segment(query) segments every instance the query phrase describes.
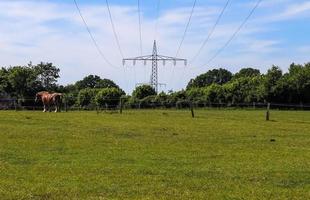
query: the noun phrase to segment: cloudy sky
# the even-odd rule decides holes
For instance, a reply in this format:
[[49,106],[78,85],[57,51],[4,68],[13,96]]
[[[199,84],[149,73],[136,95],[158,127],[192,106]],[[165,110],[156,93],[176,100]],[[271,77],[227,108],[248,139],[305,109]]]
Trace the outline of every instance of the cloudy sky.
[[[134,88],[136,83],[148,82],[151,70],[149,63],[146,67],[139,63],[135,67],[130,63],[123,67],[122,58],[115,40],[106,5],[104,0],[77,0],[87,23],[102,52],[112,65],[108,64],[100,55],[94,45],[72,0],[0,0],[0,66],[24,65],[31,61],[35,63],[42,62],[52,62],[61,69],[61,76],[60,83],[65,84],[74,82],[89,74],[96,74],[102,77],[112,79],[129,93]],[[167,84],[163,89],[167,90],[172,89],[176,90],[184,87],[189,79],[212,68],[223,67],[235,72],[242,67],[255,67],[264,72],[273,64],[280,66],[283,70],[287,70],[290,62],[303,63],[310,61],[310,1],[302,0],[264,0],[243,28],[227,47],[211,63],[207,62],[227,41],[246,17],[254,6],[257,0],[231,0],[224,14],[206,46],[196,60],[192,60],[213,26],[227,0],[197,0],[193,16],[185,39],[178,56],[193,61],[185,68],[182,62],[174,68],[172,64],[160,65],[159,71],[159,82]],[[157,14],[157,0],[141,0],[143,55],[151,54],[153,41],[156,37],[160,55],[175,56],[187,23],[194,0],[161,0],[159,14]],[[141,56],[140,48],[137,0],[109,0],[115,27],[124,57]],[[157,35],[155,30],[156,24],[158,24]]]

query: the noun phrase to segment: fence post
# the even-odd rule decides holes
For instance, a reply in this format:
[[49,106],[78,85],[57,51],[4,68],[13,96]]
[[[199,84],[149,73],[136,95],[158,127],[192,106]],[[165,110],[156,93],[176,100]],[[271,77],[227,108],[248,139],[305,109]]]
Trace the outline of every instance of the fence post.
[[99,114],[99,107],[100,106],[96,105],[96,113]]
[[123,108],[123,102],[121,97],[120,99],[120,114],[122,114]]
[[17,110],[16,99],[15,101],[14,99],[14,106],[16,112]]
[[266,119],[266,121],[269,121],[270,119],[270,103],[268,103],[267,106]]
[[195,116],[192,102],[190,102],[190,107],[192,118],[195,118]]
[[65,103],[64,107],[65,105],[65,112],[68,112],[67,105],[67,101],[65,99],[64,105]]

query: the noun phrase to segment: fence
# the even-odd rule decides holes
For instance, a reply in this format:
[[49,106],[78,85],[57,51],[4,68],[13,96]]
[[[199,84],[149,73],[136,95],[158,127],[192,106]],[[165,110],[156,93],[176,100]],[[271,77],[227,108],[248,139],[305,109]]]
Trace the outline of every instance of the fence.
[[[114,98],[104,99],[104,105],[97,105],[94,101],[94,99],[89,99],[85,98],[83,102],[79,103],[80,105],[71,102],[78,102],[77,99],[70,98],[71,104],[65,98],[62,103],[61,110],[67,111],[84,110],[92,110],[96,111],[107,110],[118,110],[122,113],[125,109],[190,109],[193,117],[194,117],[194,109],[212,108],[245,109],[264,109],[268,108],[268,110],[272,109],[291,110],[310,110],[310,104],[291,104],[269,103],[254,102],[252,103],[219,103],[200,100],[193,101],[181,99],[172,101],[170,100],[141,100],[125,98]],[[42,102],[37,102],[32,98],[17,99],[11,98],[13,99],[0,99],[0,110],[40,110],[44,108]]]

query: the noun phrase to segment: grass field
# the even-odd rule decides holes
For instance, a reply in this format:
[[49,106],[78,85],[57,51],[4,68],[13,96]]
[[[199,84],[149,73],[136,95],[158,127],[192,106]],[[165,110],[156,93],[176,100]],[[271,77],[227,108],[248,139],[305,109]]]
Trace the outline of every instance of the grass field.
[[80,112],[56,113],[0,111],[0,199],[158,199],[280,199],[310,199],[310,112],[284,111],[271,111],[271,121],[265,122],[264,111],[228,110],[204,110],[196,111],[197,118],[192,119],[189,111],[148,110],[150,111],[125,111],[123,115],[104,113],[98,115],[94,112]]

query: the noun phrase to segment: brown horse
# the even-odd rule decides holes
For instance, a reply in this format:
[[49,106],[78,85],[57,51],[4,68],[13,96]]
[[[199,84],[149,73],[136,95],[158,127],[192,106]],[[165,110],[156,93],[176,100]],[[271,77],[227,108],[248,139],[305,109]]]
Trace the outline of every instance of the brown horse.
[[63,94],[59,93],[50,93],[46,91],[43,91],[36,94],[35,102],[38,102],[40,98],[44,106],[44,108],[43,112],[46,112],[47,110],[51,111],[50,108],[52,104],[55,106],[55,112],[59,112],[61,103],[61,101]]

